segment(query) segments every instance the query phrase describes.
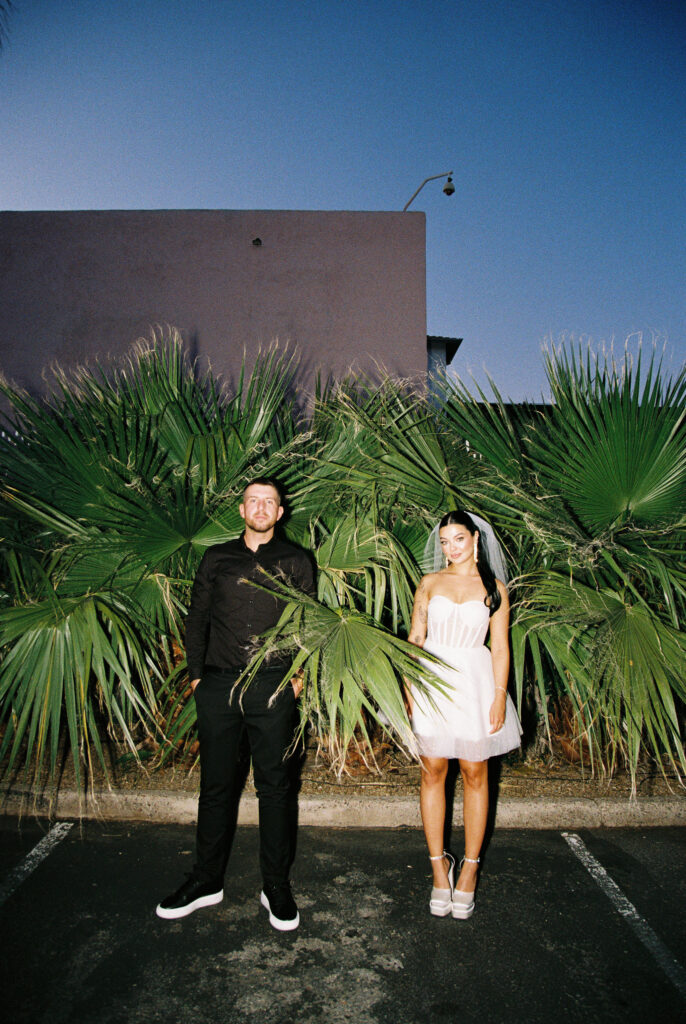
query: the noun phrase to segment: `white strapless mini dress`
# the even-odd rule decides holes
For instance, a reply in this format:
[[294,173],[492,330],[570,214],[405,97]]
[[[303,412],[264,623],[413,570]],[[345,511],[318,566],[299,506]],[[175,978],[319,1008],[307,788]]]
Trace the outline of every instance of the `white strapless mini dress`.
[[430,668],[443,681],[445,693],[432,688],[430,697],[415,690],[412,726],[421,755],[432,757],[459,758],[471,761],[482,761],[519,747],[522,730],[514,704],[507,694],[505,723],[497,733],[490,734],[489,712],[495,696],[495,683],[490,650],[484,644],[489,629],[489,609],[483,602],[477,600],[457,603],[441,595],[430,598],[428,610],[427,635],[423,649],[440,658],[445,664],[431,664]]

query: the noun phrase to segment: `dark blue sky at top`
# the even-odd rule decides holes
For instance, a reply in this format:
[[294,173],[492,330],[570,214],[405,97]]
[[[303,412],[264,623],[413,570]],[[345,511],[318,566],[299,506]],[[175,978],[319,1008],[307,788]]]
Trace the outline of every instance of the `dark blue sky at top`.
[[590,339],[595,346],[665,346],[665,366],[675,373],[686,359],[685,161],[686,155],[686,4],[677,0],[302,0],[16,0],[8,23],[9,39],[0,57],[0,208],[10,210],[175,208],[401,210],[424,177],[453,170],[456,193],[446,199],[441,180],[427,184],[410,208],[427,213],[427,331],[465,338],[455,364],[458,374],[484,381],[484,365],[503,394],[514,399],[547,395],[541,345]]

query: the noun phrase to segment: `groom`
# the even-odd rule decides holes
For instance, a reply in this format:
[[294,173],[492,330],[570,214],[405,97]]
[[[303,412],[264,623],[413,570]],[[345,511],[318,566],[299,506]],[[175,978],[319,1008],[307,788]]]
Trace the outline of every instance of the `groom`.
[[233,687],[254,652],[254,638],[276,624],[283,610],[283,601],[266,591],[263,569],[307,593],[314,593],[313,567],[306,552],[280,538],[274,531],[284,512],[280,487],[273,479],[259,478],[246,485],[239,511],[246,525],[242,537],[207,549],[195,577],[186,625],[186,656],[196,704],[201,770],[196,841],[197,859],[189,879],[156,907],[156,914],[163,919],[177,919],[222,900],[224,874],[230,849],[232,800],[238,770],[240,737],[245,726],[250,746],[259,808],[260,863],[263,880],[260,902],[268,911],[271,925],[281,931],[297,929],[300,917],[288,881],[292,849],[289,798],[290,783],[287,756],[294,734],[295,708],[303,684],[297,677],[273,699],[286,667],[283,662],[264,663],[249,686]]

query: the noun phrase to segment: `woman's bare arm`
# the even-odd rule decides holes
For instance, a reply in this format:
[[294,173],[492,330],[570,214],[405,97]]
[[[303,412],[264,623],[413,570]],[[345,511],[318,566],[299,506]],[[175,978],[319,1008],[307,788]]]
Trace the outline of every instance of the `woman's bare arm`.
[[426,639],[429,596],[428,576],[424,576],[420,582],[416,591],[414,601],[410,632],[408,637],[408,641],[422,648]]
[[498,580],[498,588],[501,598],[501,604],[490,620],[490,646],[495,682],[495,697],[489,712],[489,716],[491,727],[490,732],[494,733],[504,726],[506,705],[507,685],[509,674],[509,600],[506,587]]
[[[426,575],[420,582],[415,594],[410,632],[408,638],[409,642],[422,648],[426,639],[429,596],[429,588]],[[413,706],[413,700],[411,688],[406,681],[404,689],[405,699],[409,715],[412,716]]]

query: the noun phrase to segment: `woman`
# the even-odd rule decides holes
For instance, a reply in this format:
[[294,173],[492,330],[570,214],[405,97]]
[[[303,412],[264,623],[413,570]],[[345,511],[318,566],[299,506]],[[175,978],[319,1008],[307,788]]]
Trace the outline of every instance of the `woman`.
[[[488,524],[464,511],[451,511],[441,519],[436,532],[444,567],[423,577],[416,592],[409,641],[439,657],[446,665],[431,663],[432,670],[444,681],[443,692],[407,692],[409,708],[423,766],[420,794],[422,820],[433,870],[430,913],[464,920],[473,914],[476,880],[488,814],[488,758],[519,747],[521,729],[513,703],[506,692],[509,669],[509,600],[504,580],[495,577],[488,555],[498,566],[499,575],[505,576],[502,554]],[[465,852],[454,887],[454,858],[444,850],[446,801],[445,786],[449,758],[458,758],[464,786]],[[483,645],[490,629],[490,650]]]

